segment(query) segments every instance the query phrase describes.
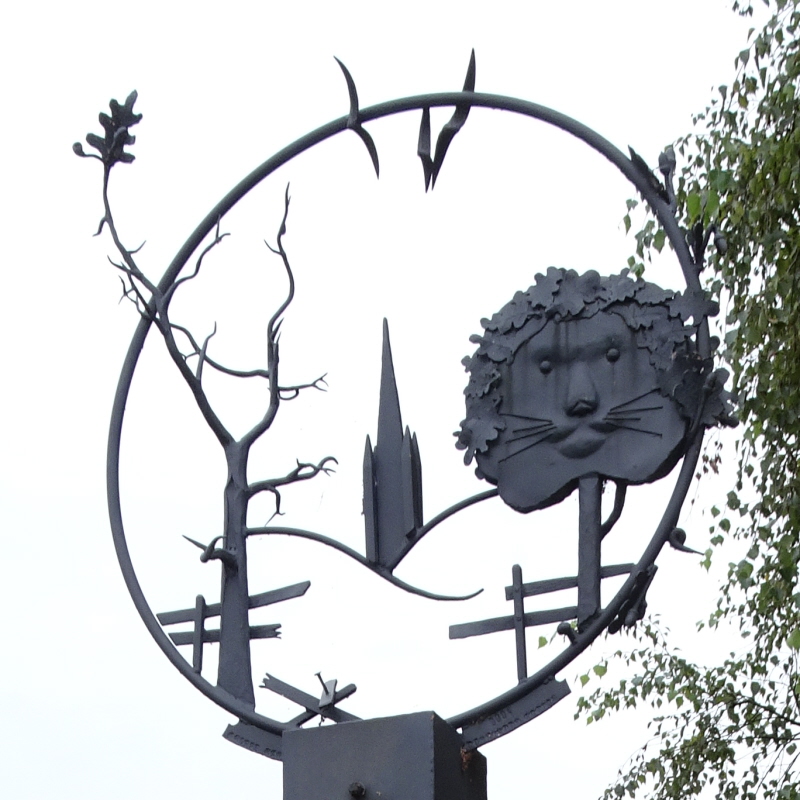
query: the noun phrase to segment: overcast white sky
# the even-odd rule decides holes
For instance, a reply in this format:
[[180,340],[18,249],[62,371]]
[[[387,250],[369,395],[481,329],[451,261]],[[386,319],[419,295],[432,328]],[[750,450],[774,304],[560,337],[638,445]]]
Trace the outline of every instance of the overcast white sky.
[[[362,106],[422,92],[461,89],[471,47],[477,51],[477,90],[522,97],[560,110],[591,126],[624,150],[629,143],[654,166],[661,147],[685,131],[715,85],[729,81],[749,24],[734,17],[723,0],[405,3],[141,2],[135,4],[30,2],[6,9],[0,30],[3,308],[0,323],[5,381],[0,404],[6,425],[0,469],[4,628],[0,674],[0,794],[9,800],[280,797],[281,767],[220,738],[230,716],[199,694],[175,671],[148,636],[125,590],[111,545],[105,505],[105,438],[116,380],[136,319],[120,298],[107,237],[91,238],[101,214],[100,165],[74,157],[70,145],[95,130],[109,100],[139,90],[136,163],[115,168],[111,194],[122,235],[132,248],[147,239],[139,263],[156,279],[199,220],[243,176],[286,143],[349,110],[345,84],[333,56],[341,58],[356,79]],[[297,278],[297,300],[286,315],[282,351],[286,380],[301,381],[328,372],[329,393],[307,395],[286,408],[252,461],[252,478],[282,474],[295,462],[336,455],[338,473],[285,491],[283,523],[327,532],[361,549],[360,482],[364,436],[375,431],[382,317],[389,317],[404,422],[419,434],[427,516],[484,487],[464,465],[451,436],[463,416],[463,357],[479,324],[550,265],[617,272],[632,247],[619,227],[630,188],[611,166],[584,146],[541,124],[475,109],[451,148],[435,191],[426,195],[416,149],[417,113],[370,125],[382,160],[379,182],[357,137],[344,134],[284,168],[225,222],[232,235],[208,263],[206,281],[176,307],[201,335],[218,322],[217,356],[236,366],[258,366],[260,334],[283,290],[280,268],[261,243],[275,240],[285,183],[291,180],[293,201],[286,242]],[[254,622],[282,622],[284,638],[257,644],[253,665],[314,693],[316,671],[360,687],[345,707],[363,717],[432,708],[447,717],[514,684],[513,636],[501,634],[451,644],[447,625],[511,612],[502,596],[513,562],[522,563],[526,579],[556,577],[574,569],[576,506],[522,518],[491,501],[441,527],[400,566],[401,577],[437,592],[487,591],[469,604],[436,604],[404,596],[325,548],[278,542],[252,541],[251,591],[261,591],[307,578],[313,582],[308,597],[262,611]],[[223,468],[219,453],[154,337],[150,339],[129,402],[123,461],[124,509],[136,565],[154,611],[187,607],[199,591],[216,601],[218,566],[201,564],[181,533],[208,542],[219,529]],[[597,727],[571,722],[577,690],[550,713],[483,750],[489,760],[489,796],[595,797],[646,734],[643,718],[620,718]],[[651,609],[664,612],[677,632],[689,631],[715,589],[689,558],[668,553],[651,594]],[[663,489],[633,491],[626,519],[607,547],[606,562],[635,560],[651,534]],[[258,393],[214,385],[214,399],[239,428],[260,409]],[[691,544],[704,550],[707,526],[697,507],[685,520]],[[668,257],[648,277],[666,286],[683,288]],[[267,501],[253,510],[256,521],[271,515]],[[434,114],[434,135],[450,111]]]

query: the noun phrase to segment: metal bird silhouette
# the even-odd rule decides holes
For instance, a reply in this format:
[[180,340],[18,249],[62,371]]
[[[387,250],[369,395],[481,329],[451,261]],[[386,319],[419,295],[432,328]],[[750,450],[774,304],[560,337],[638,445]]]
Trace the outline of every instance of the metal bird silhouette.
[[224,537],[220,535],[216,537],[207,545],[202,544],[202,543],[187,536],[183,535],[184,540],[185,539],[203,551],[200,557],[200,562],[205,563],[211,560],[220,560],[227,566],[231,568],[236,568],[236,561],[234,555],[223,548],[215,548],[216,543]]

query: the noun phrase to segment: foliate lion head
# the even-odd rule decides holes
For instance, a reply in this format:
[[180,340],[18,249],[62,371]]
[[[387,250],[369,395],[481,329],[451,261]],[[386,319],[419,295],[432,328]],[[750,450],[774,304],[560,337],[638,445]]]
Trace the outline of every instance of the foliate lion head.
[[458,449],[465,449],[465,464],[477,459],[477,476],[497,485],[502,499],[516,510],[526,512],[557,503],[572,491],[582,475],[595,474],[624,483],[646,483],[664,476],[684,453],[695,425],[732,424],[730,394],[722,389],[728,374],[697,354],[694,338],[698,325],[719,308],[702,293],[679,294],[629,276],[627,271],[606,278],[593,271],[583,273],[552,267],[525,292],[520,292],[490,320],[482,320],[484,334],[470,337],[479,346],[475,354],[462,360],[471,377],[465,391],[467,416],[456,435]]

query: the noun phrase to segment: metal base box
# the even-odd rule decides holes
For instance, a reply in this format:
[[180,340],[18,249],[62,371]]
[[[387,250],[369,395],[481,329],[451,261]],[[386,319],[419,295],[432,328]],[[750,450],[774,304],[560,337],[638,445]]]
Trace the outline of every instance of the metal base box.
[[421,712],[401,716],[346,723],[284,732],[283,736],[284,800],[439,800],[486,800],[486,759],[477,751],[465,751],[459,733],[433,712]]

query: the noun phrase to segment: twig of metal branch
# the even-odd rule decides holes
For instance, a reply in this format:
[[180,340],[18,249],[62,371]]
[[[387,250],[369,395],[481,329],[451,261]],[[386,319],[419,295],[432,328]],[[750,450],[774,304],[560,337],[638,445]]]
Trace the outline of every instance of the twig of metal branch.
[[275,418],[280,404],[281,394],[278,375],[279,361],[279,352],[278,339],[283,314],[291,303],[293,299],[295,290],[295,282],[288,256],[283,245],[283,237],[286,232],[286,223],[290,205],[289,185],[287,184],[284,199],[284,211],[277,237],[275,249],[265,242],[269,250],[281,257],[289,283],[287,296],[272,316],[267,326],[267,367],[270,378],[270,398],[268,407],[262,419],[247,432],[241,440],[243,445],[248,447],[260,437],[271,425]]
[[293,386],[279,387],[280,399],[287,401],[294,400],[300,393],[303,389],[313,388],[323,392],[327,391],[327,384],[326,379],[327,372],[310,383],[302,384]]
[[152,310],[148,302],[137,285],[133,276],[127,265],[116,262],[109,257],[108,259],[110,263],[127,277],[128,281],[126,284],[124,277],[120,276],[123,288],[123,297],[120,299],[127,299],[131,301],[140,315],[148,319],[152,319]]
[[248,486],[248,496],[251,497],[262,491],[272,492],[275,488],[310,479],[321,473],[329,475],[335,471],[332,467],[326,466],[330,463],[338,464],[337,458],[328,455],[316,464],[297,461],[297,466],[284,476],[258,481]]
[[157,288],[140,270],[133,257],[137,253],[141,250],[141,246],[133,251],[127,249],[122,243],[119,237],[114,221],[110,206],[110,202],[108,194],[108,185],[110,173],[110,166],[106,165],[104,170],[103,191],[103,199],[105,214],[98,231],[102,230],[103,222],[107,225],[112,236],[115,246],[122,257],[129,274],[143,284],[152,295],[156,294]]
[[[241,370],[228,367],[220,363],[212,358],[206,353],[203,358],[205,364],[222,373],[235,377],[247,378],[252,377],[261,377],[269,380],[269,372],[263,369]],[[173,330],[178,331],[185,336],[192,352],[184,354],[184,359],[200,356],[203,349],[191,332],[185,327],[177,323],[169,322],[170,325]]]
[[206,361],[206,353],[210,339],[217,333],[217,327],[215,322],[213,330],[204,340],[201,351],[198,355],[198,363],[196,369],[196,377],[198,382],[202,382],[202,376],[203,366]]
[[201,269],[203,261],[206,255],[218,245],[222,242],[222,240],[230,235],[229,233],[220,233],[220,224],[221,220],[218,218],[216,226],[214,239],[206,246],[200,254],[195,264],[194,270],[190,273],[178,279],[172,284],[164,295],[164,304],[167,309],[177,289],[185,283],[197,277]]
[[310,479],[321,473],[329,475],[335,471],[327,464],[339,464],[335,457],[329,456],[324,458],[317,464],[308,463],[297,461],[297,467],[285,475],[277,478],[258,481],[249,485],[247,491],[248,499],[262,492],[268,492],[274,495],[276,507],[271,519],[282,514],[281,509],[281,495],[278,487],[284,486]]

